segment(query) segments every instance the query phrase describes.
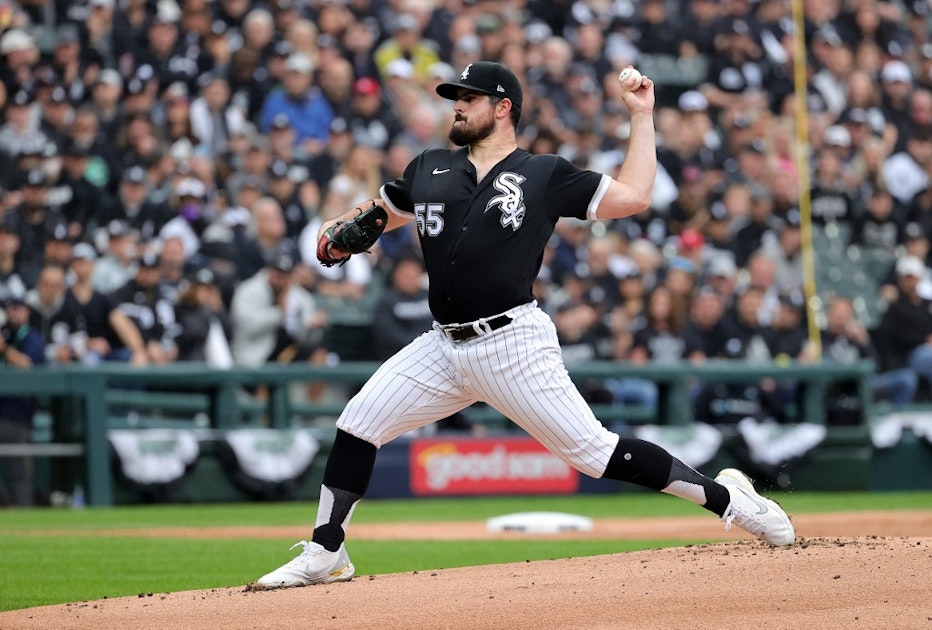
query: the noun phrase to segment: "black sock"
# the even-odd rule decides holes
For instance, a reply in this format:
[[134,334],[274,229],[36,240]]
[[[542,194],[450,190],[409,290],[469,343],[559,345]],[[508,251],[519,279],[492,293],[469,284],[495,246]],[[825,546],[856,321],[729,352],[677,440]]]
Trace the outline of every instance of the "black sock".
[[662,491],[692,501],[721,517],[724,513],[730,501],[730,495],[725,487],[717,483],[712,479],[700,473],[674,457],[673,464],[671,468],[667,485]]
[[345,528],[354,507],[363,496],[339,489],[323,486],[322,490],[321,503],[325,502],[324,494],[327,490],[331,493],[333,501],[327,522],[317,526],[313,532],[312,541],[321,545],[329,551],[336,552],[345,539]]
[[337,551],[345,539],[345,528],[355,506],[365,493],[373,470],[377,451],[376,446],[339,429],[325,468],[317,520],[318,525],[314,529],[312,540],[332,552]]
[[721,516],[727,507],[730,498],[726,489],[672,456],[664,449],[652,443],[633,438],[620,438],[618,445],[611,457],[603,475],[604,478],[626,481],[687,499]]
[[361,496],[365,494],[373,471],[377,450],[376,446],[342,430],[338,429],[334,443],[328,457],[323,478],[323,484],[331,488],[338,488]]
[[611,479],[629,482],[657,490],[662,490],[667,486],[673,458],[666,450],[652,443],[639,439],[621,437],[619,442],[608,463],[603,477]]

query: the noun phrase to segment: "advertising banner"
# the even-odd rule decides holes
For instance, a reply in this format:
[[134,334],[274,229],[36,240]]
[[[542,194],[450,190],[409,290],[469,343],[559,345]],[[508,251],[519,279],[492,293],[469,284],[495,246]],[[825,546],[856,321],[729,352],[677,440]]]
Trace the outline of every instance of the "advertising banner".
[[579,490],[579,473],[531,438],[518,437],[487,439],[417,439],[411,442],[410,452],[411,490],[415,496],[572,493]]

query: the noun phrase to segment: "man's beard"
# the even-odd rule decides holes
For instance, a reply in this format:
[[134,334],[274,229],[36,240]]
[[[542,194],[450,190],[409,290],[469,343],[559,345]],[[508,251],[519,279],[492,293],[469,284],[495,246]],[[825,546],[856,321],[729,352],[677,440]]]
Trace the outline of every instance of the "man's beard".
[[463,125],[457,127],[455,121],[448,136],[451,142],[458,146],[465,146],[474,144],[483,140],[491,135],[494,130],[495,124],[495,119],[491,117],[484,123],[474,128]]

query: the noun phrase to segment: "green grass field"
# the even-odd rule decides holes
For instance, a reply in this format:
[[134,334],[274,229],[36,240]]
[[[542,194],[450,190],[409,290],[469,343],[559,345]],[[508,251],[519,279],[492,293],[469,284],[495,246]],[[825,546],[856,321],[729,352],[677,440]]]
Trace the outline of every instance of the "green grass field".
[[[309,536],[316,502],[272,504],[174,505],[75,510],[45,509],[0,512],[0,610],[129,595],[243,585],[294,556],[291,539],[217,539],[82,535],[80,531],[170,527],[261,526],[306,526]],[[685,541],[602,540],[524,541],[437,542],[433,541],[351,541],[349,545],[359,575],[368,575],[529,560],[586,556],[680,545]],[[374,500],[362,502],[354,517],[354,523],[474,520],[520,511],[558,511],[597,517],[647,517],[704,514],[701,508],[666,495],[636,494],[557,497],[406,500]],[[855,510],[893,510],[932,509],[932,492],[901,493],[790,493],[776,496],[791,513]]]

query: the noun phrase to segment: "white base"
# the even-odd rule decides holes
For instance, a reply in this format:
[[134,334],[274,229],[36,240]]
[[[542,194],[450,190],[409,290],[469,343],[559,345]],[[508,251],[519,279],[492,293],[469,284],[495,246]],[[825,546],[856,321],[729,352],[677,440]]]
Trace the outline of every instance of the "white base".
[[524,512],[505,515],[488,519],[486,525],[488,532],[514,532],[548,534],[555,534],[565,532],[585,532],[592,531],[593,527],[592,519],[582,516],[570,514],[553,512]]

